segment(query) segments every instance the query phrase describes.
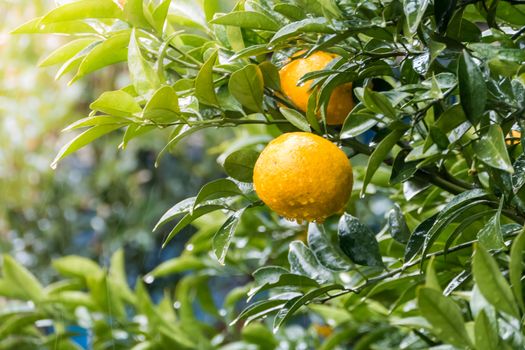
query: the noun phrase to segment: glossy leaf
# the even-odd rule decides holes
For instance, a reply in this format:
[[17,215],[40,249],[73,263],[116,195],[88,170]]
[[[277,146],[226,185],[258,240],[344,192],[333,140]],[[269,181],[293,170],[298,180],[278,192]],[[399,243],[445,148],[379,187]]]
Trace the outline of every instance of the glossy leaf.
[[79,135],[62,147],[55,158],[51,164],[51,168],[56,168],[58,162],[67,156],[73,153],[79,149],[87,145],[102,136],[122,127],[121,125],[97,125],[85,131]]
[[160,123],[172,121],[178,119],[180,112],[178,100],[178,97],[174,89],[170,86],[164,86],[155,91],[155,92],[144,108],[143,117]]
[[437,214],[426,219],[418,225],[411,235],[407,243],[405,250],[404,259],[406,263],[411,260],[422,250],[427,235],[437,219]]
[[197,206],[205,201],[215,199],[241,195],[242,193],[238,186],[232,181],[228,179],[218,179],[208,183],[202,187],[197,196],[195,200],[193,206],[194,210]]
[[112,0],[80,0],[60,6],[51,11],[43,17],[40,23],[45,24],[75,20],[93,18],[111,18],[120,19],[124,16],[122,11]]
[[499,249],[505,247],[502,236],[500,219],[501,213],[501,208],[503,204],[503,199],[500,203],[500,208],[495,214],[487,223],[477,235],[479,243],[487,249]]
[[230,216],[213,237],[213,251],[219,263],[224,265],[225,260],[227,252],[232,240],[241,217],[244,212],[245,208],[240,210],[239,210]]
[[292,299],[285,304],[279,311],[274,319],[273,328],[274,334],[280,327],[280,326],[290,320],[294,313],[298,311],[302,306],[311,301],[326,294],[331,291],[344,289],[341,285],[335,284],[316,289],[315,289],[307,293],[300,297]]
[[522,232],[517,236],[512,245],[510,254],[509,271],[509,277],[514,295],[522,311],[525,312],[525,306],[523,301],[522,282],[521,282],[523,271],[523,252],[525,249],[525,232],[523,229]]
[[399,205],[395,204],[393,209],[389,212],[388,219],[388,225],[391,236],[397,241],[404,244],[407,243],[410,237],[410,232],[401,209]]
[[489,303],[490,303],[498,310],[506,313],[517,318],[519,315],[517,305],[510,287],[501,273],[496,261],[483,246],[478,245],[475,252],[473,260],[473,274],[476,282],[481,293]]
[[383,267],[383,264],[378,243],[373,232],[366,226],[360,223],[358,219],[348,214],[344,214],[339,221],[338,230],[339,243],[342,250],[354,263],[362,265],[371,266]]
[[485,81],[480,69],[468,53],[464,51],[460,58],[458,66],[458,75],[461,104],[470,122],[474,124],[479,122],[485,109],[487,98],[487,89]]
[[121,90],[117,90],[115,91],[109,91],[105,92],[96,100],[90,105],[90,109],[111,115],[123,117],[127,117],[132,116],[143,111],[139,104],[135,101],[134,97],[127,93]]
[[502,170],[510,173],[514,173],[514,171],[505,144],[505,139],[501,127],[498,125],[491,125],[488,129],[487,133],[484,135],[475,143],[474,148],[477,157],[486,164],[494,168]]
[[388,156],[396,143],[400,140],[406,130],[404,129],[396,129],[389,133],[377,146],[370,156],[366,168],[366,172],[361,192],[361,196],[366,193],[366,189],[373,176],[382,163]]
[[403,0],[403,7],[408,27],[411,33],[415,33],[425,13],[427,7],[430,1],[428,0]]
[[230,154],[225,160],[223,166],[227,174],[231,177],[239,181],[244,182],[253,182],[253,170],[256,162],[259,156],[259,152],[249,149],[241,149]]
[[231,94],[245,107],[253,111],[263,111],[262,107],[264,88],[264,79],[261,71],[257,65],[250,64],[235,72],[231,76],[228,84],[228,88]]
[[440,291],[428,288],[420,288],[418,291],[418,306],[422,314],[432,326],[432,331],[438,338],[447,343],[460,347],[473,347],[466,330],[463,317],[460,309],[451,299],[444,297]]
[[307,238],[309,247],[322,265],[327,268],[334,271],[349,271],[352,267],[352,266],[342,252],[331,242],[330,238],[322,225],[313,223],[310,223],[308,227],[308,234]]
[[209,23],[232,26],[237,26],[242,28],[251,29],[273,31],[277,31],[281,26],[271,18],[261,12],[247,11],[236,11],[221,16],[214,19]]
[[300,241],[292,241],[289,246],[288,260],[290,264],[291,272],[306,276],[321,283],[333,280],[332,273],[321,265],[315,256],[313,252]]
[[94,43],[98,39],[92,38],[82,38],[80,39],[74,40],[62,46],[54,51],[41,61],[39,62],[39,66],[44,67],[51,66],[63,63],[71,59],[90,44]]
[[310,126],[304,115],[294,109],[287,108],[285,107],[281,107],[280,110],[283,115],[291,124],[297,128],[302,131],[309,132],[311,131]]
[[218,106],[218,102],[214,86],[213,77],[213,68],[216,62],[218,55],[217,51],[213,52],[202,66],[196,78],[195,83],[195,95],[200,102],[212,106]]
[[485,310],[481,310],[477,316],[475,320],[474,331],[475,337],[476,349],[483,350],[496,350],[500,349],[498,332],[497,325],[492,322],[488,317]]
[[298,34],[307,32],[324,33],[332,33],[335,31],[329,27],[328,22],[326,18],[309,18],[297,22],[293,22],[283,27],[274,35],[270,41],[270,43],[275,43],[281,41]]
[[160,84],[160,81],[158,76],[151,65],[147,62],[142,54],[136,32],[134,29],[131,33],[128,49],[128,68],[130,73],[130,77],[134,87],[137,92],[142,95],[147,95],[152,93],[157,89]]

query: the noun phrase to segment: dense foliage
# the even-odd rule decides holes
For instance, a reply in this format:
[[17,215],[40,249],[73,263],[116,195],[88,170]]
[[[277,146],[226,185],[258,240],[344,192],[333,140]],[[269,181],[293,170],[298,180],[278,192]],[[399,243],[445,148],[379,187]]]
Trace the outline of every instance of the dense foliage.
[[[43,60],[44,65],[61,64],[58,75],[72,74],[72,83],[108,65],[127,61],[131,85],[104,93],[90,105],[93,113],[67,127],[67,131],[85,129],[62,148],[53,164],[105,134],[123,132],[122,147],[159,129],[166,130],[166,141],[157,161],[185,138],[206,128],[216,132],[233,127],[236,135],[218,158],[228,177],[205,184],[196,195],[172,206],[155,227],[170,227],[163,245],[168,245],[185,226],[194,225],[200,229],[190,238],[182,255],[155,268],[144,280],[149,283],[168,274],[187,273],[157,306],[150,301],[140,280],[133,291],[126,286],[121,253],[116,254],[108,270],[73,256],[53,264],[66,279],[45,288],[7,256],[4,261],[0,293],[16,299],[33,300],[28,311],[2,315],[0,348],[16,342],[68,346],[66,323],[79,323],[93,331],[95,348],[169,349],[173,347],[195,349],[339,349],[398,348],[519,349],[525,347],[522,324],[525,309],[522,290],[525,208],[525,160],[521,139],[525,107],[525,5],[518,1],[343,0],[239,1],[204,0],[200,6],[190,1],[156,1],[128,0],[123,7],[109,0],[82,0],[63,5],[13,31],[17,33],[62,33],[75,38]],[[280,218],[260,203],[251,184],[253,164],[264,144],[281,133],[295,130],[314,132],[341,146],[354,164],[354,192],[345,212],[320,223],[291,223]],[[305,75],[302,81],[312,81],[313,92],[306,114],[299,111],[280,94],[278,70],[293,54],[305,56],[319,49],[339,55],[325,69]],[[323,118],[332,89],[352,81],[357,104],[341,127],[327,126]],[[372,227],[359,208],[386,194],[395,203],[383,227]],[[209,282],[225,276],[238,276],[234,287],[220,306],[210,293]],[[45,339],[33,326],[35,320],[53,319],[58,333]],[[194,309],[203,309],[210,320],[196,322]]]

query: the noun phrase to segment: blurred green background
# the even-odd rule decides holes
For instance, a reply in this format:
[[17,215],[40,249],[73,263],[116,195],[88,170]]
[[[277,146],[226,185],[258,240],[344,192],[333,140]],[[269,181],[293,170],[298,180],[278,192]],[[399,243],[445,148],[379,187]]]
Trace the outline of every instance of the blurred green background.
[[61,145],[74,137],[74,133],[61,134],[60,129],[72,122],[88,115],[88,104],[104,91],[120,88],[129,82],[123,66],[115,66],[104,70],[80,82],[67,87],[68,75],[54,82],[57,67],[38,67],[39,60],[68,39],[50,35],[36,36],[10,36],[9,31],[28,20],[44,13],[54,5],[52,1],[2,0],[0,4],[1,10],[0,58],[3,63],[0,67],[0,186],[2,197],[0,204],[0,251],[9,253],[47,283],[54,278],[50,263],[53,258],[70,254],[82,255],[96,260],[103,264],[116,249],[125,247],[127,260],[132,261],[130,275],[144,275],[161,261],[179,254],[183,246],[176,243],[159,252],[164,232],[152,233],[152,227],[165,210],[175,203],[197,192],[202,184],[221,174],[215,158],[204,155],[205,150],[221,142],[212,135],[197,135],[164,160],[159,168],[154,168],[155,157],[164,142],[164,135],[152,133],[131,143],[124,151],[117,148],[122,137],[118,133],[105,137],[65,160],[55,171],[49,166]]

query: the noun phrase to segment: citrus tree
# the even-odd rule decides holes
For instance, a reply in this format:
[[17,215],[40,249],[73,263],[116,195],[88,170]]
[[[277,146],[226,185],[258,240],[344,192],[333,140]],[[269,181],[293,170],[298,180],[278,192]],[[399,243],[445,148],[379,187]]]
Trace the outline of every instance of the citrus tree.
[[[34,287],[40,292],[22,294],[25,288],[39,284],[25,272],[28,284],[14,277],[14,261],[5,260],[3,284],[19,283],[19,298],[37,300],[26,327],[40,317],[57,318],[55,306],[75,320],[79,303],[94,312],[89,323],[101,349],[124,340],[123,347],[147,348],[242,349],[306,348],[325,349],[428,349],[519,349],[525,346],[522,326],[525,309],[522,290],[525,208],[525,159],[521,142],[525,105],[525,4],[517,0],[375,0],[205,1],[80,0],[63,5],[13,30],[15,34],[56,33],[72,36],[73,40],[45,58],[43,65],[60,65],[58,76],[70,75],[72,83],[108,65],[127,62],[130,83],[119,90],[105,92],[91,104],[92,114],[67,127],[66,131],[83,130],[61,149],[52,165],[56,167],[63,158],[108,133],[122,133],[121,149],[136,138],[150,138],[154,130],[165,130],[165,147],[158,152],[157,162],[193,134],[232,132],[217,149],[226,176],[203,186],[198,193],[168,209],[154,229],[166,232],[166,246],[188,225],[199,227],[180,256],[157,267],[144,280],[149,283],[165,275],[187,272],[164,302],[156,306],[146,298],[142,281],[131,291],[111,270],[94,273],[83,261],[57,263],[69,280],[51,288]],[[210,280],[237,276],[221,307],[210,292]],[[373,226],[362,207],[368,205],[373,213],[389,208],[387,219]],[[128,305],[135,316],[111,314],[107,306]],[[195,308],[202,308],[214,321],[197,322]],[[100,320],[123,320],[113,327],[95,327]]]

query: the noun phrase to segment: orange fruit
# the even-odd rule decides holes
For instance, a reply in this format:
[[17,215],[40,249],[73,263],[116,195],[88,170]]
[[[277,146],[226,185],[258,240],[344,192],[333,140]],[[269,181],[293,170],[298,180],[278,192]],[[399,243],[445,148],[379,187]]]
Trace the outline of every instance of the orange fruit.
[[319,136],[304,132],[293,132],[284,134],[271,141],[260,155],[255,164],[253,179],[256,192],[261,200],[271,209],[283,217],[300,222],[304,220],[322,222],[329,216],[342,210],[346,204],[351,194],[353,182],[352,167],[344,152],[331,142]]
[[506,143],[507,145],[511,146],[519,144],[521,139],[521,132],[517,130],[512,129],[507,136]]
[[[312,83],[311,80],[298,87],[297,82],[307,73],[324,69],[328,63],[332,61],[336,56],[327,52],[318,51],[305,58],[295,59],[285,65],[279,72],[282,91],[294,105],[304,112],[306,112],[309,98],[311,94],[310,88]],[[354,106],[354,102],[352,94],[352,83],[346,83],[335,88],[332,92],[327,108],[326,117],[326,121],[328,125],[341,125]]]

